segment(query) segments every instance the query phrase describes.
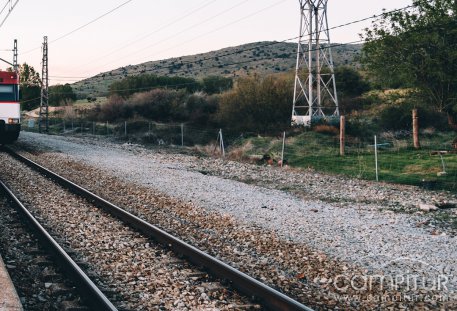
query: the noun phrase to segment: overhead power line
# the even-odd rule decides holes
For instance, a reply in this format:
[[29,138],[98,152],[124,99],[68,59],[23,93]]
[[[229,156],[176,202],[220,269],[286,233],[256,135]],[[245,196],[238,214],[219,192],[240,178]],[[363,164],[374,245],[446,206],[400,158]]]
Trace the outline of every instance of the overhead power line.
[[200,5],[196,8],[187,13],[182,16],[176,18],[169,23],[166,24],[153,31],[146,34],[137,39],[117,48],[106,54],[86,63],[83,66],[94,62],[112,55],[132,45],[144,40],[152,35],[157,33],[162,30],[167,28],[188,17],[205,8],[218,0],[212,0],[210,1],[204,1],[202,5]]
[[[392,10],[360,19],[352,21],[342,24],[330,27],[327,29],[323,29],[318,32],[313,33],[313,34],[345,27],[362,22],[369,20],[378,18],[383,16],[383,15],[397,12],[406,10],[415,7],[414,5],[410,5],[397,9]],[[223,57],[241,53],[247,51],[253,50],[260,47],[261,48],[289,41],[298,39],[298,35],[294,37],[283,40],[265,44],[261,46],[257,46],[224,54],[220,54],[212,57],[205,58],[195,62],[189,62],[183,63],[184,65],[213,59],[216,57]],[[223,26],[219,29],[226,27],[236,22],[247,18],[251,16],[260,13],[258,12],[242,18],[238,20],[227,25]],[[91,76],[87,76],[83,77],[75,77],[75,79],[84,79],[91,78]],[[159,68],[168,68],[171,66],[163,66]],[[52,78],[61,78],[57,75]],[[279,3],[276,3],[271,6],[277,5]],[[272,6],[262,9],[265,10]],[[215,29],[209,33],[216,31]],[[111,62],[104,64],[105,66]],[[121,73],[117,75],[122,75]],[[202,36],[196,37],[198,38]],[[190,42],[190,40],[186,42]]]
[[[227,9],[224,10],[204,20],[185,28],[181,31],[170,36],[164,39],[154,43],[132,53],[121,58],[117,58],[116,60],[105,63],[98,67],[102,67],[124,58],[129,57],[133,57],[131,56],[136,55],[146,50],[158,45],[182,34],[189,31],[190,30],[206,23],[216,18],[221,16],[234,9],[248,2],[250,0],[242,0],[242,1],[235,4]],[[281,0],[284,1],[286,0]]]
[[[65,34],[64,34],[53,40],[49,41],[49,45],[56,42],[67,37],[80,30],[94,23],[112,13],[120,9],[120,8],[135,0],[129,0],[127,1],[126,1],[114,8],[92,20],[88,22]],[[33,51],[40,49],[42,47],[39,47],[32,49],[22,53],[23,54],[27,54]]]
[[[228,53],[224,54],[220,54],[215,56],[202,59],[196,61],[188,62],[183,62],[179,64],[183,66],[188,64],[192,64],[199,63],[202,61],[210,60],[218,57],[222,57],[237,54],[244,52],[285,42],[293,40],[299,37],[294,37],[282,41],[269,43],[264,45],[259,46],[255,46],[251,48],[243,49]],[[329,28],[330,29],[334,29],[344,27],[351,24],[365,20],[370,19],[376,18],[387,14],[409,9],[415,7],[414,5],[410,5],[402,8],[384,12],[380,14],[367,18],[336,26]],[[275,58],[274,56],[272,57],[268,57],[260,58],[238,62],[228,63],[222,65],[220,64],[213,66],[207,68],[222,67],[226,67],[260,61],[266,59]],[[343,46],[358,44],[365,42],[363,39],[350,42],[333,44],[323,47],[321,46],[319,49],[333,48]],[[161,66],[157,68],[146,70],[146,72],[152,71],[156,71],[158,69],[165,69],[174,67],[174,65],[169,65],[167,66]],[[312,49],[306,49],[301,53],[307,53],[311,51],[316,51],[317,47]],[[184,72],[189,69],[179,69],[173,72],[175,73]],[[422,31],[426,29],[425,27],[418,30]],[[449,22],[439,24],[442,25],[445,24],[449,24]],[[290,56],[290,58],[295,58],[295,56]],[[121,75],[123,74],[117,74],[114,76]],[[452,24],[455,21],[451,21]],[[434,26],[439,27],[439,25]]]
[[184,42],[183,42],[161,51],[159,53],[166,51],[188,43],[212,33],[216,32],[234,24],[242,21],[252,17],[263,12],[276,6],[286,1],[287,0],[283,0],[276,2],[262,9],[250,14],[236,20],[220,27],[198,36]]
[[[197,80],[196,82],[192,82],[177,84],[173,84],[155,87],[127,88],[129,89],[117,89],[114,91],[133,91],[150,90],[158,88],[162,88],[166,87],[170,88],[183,86],[199,84]],[[238,65],[246,64],[260,61],[273,58],[271,56],[267,56],[262,58],[252,59],[244,61],[228,63],[221,65],[214,65],[207,68],[214,68],[222,66],[222,68],[227,67]],[[319,49],[329,48],[333,48],[343,46],[351,45],[363,42],[363,40],[354,41],[345,43],[333,44],[327,47],[322,47]],[[309,50],[305,50],[302,52],[306,53],[310,51],[315,51],[318,49],[311,49]],[[185,69],[175,71],[175,73],[183,72],[187,70]],[[296,55],[295,54],[288,57],[295,60]],[[58,94],[62,95],[67,93],[51,93],[54,94]],[[191,63],[198,63],[201,61],[196,61],[194,62],[188,62]],[[164,68],[171,68],[172,66],[161,67]],[[121,76],[122,74],[111,75],[114,76]],[[149,71],[156,71],[155,70],[146,70]],[[106,93],[107,96],[110,93]]]
[[[256,46],[249,48],[238,50],[231,52],[223,54],[219,54],[214,56],[201,59],[197,61],[185,62],[181,63],[184,65],[198,63],[202,61],[212,60],[218,57],[224,57],[234,55],[253,50],[260,48],[268,47],[274,45],[298,39],[298,35],[290,38],[265,44],[264,45]],[[313,33],[314,34],[329,30],[332,30],[349,26],[358,23],[369,20],[378,18],[383,16],[383,15],[397,12],[406,10],[415,7],[414,5],[410,5],[397,9],[396,9],[377,14],[367,17],[342,24],[334,26]],[[50,77],[55,78],[72,79],[70,78],[79,79],[87,79],[93,76],[86,76],[72,77],[60,76],[56,75]],[[170,65],[166,66],[161,66],[158,68],[157,67],[153,70],[145,70],[148,71],[154,71],[158,69],[166,69],[170,68],[174,65]],[[363,42],[363,40],[361,40],[348,43],[342,45],[354,44]],[[114,76],[120,75],[124,75],[122,74],[117,74]],[[94,76],[101,75],[98,74]],[[230,23],[233,24],[234,22]]]
[[17,0],[13,3],[14,0],[8,0],[5,5],[0,12],[0,16],[7,8],[8,10],[6,15],[3,19],[0,24],[0,28],[2,27],[5,22],[8,18],[12,11],[15,7],[19,1],[20,0]]

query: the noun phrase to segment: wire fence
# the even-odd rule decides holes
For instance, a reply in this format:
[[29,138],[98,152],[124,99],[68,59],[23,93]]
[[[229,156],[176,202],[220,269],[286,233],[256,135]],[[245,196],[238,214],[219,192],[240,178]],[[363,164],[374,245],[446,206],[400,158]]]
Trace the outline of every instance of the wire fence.
[[[50,119],[49,133],[68,136],[96,137],[100,136],[133,142],[172,147],[191,147],[196,146],[206,153],[254,162],[259,164],[283,166],[288,165],[296,167],[309,168],[333,174],[341,174],[356,178],[415,185],[430,189],[457,192],[457,151],[454,140],[454,134],[430,131],[421,131],[419,149],[414,148],[412,134],[408,131],[387,132],[374,135],[364,135],[359,137],[347,136],[344,145],[344,156],[340,155],[340,142],[339,135],[335,133],[317,133],[312,131],[294,130],[274,136],[259,136],[252,133],[242,133],[225,129],[198,128],[182,124],[165,124],[144,120],[117,122],[99,122],[77,119],[73,120],[57,119]],[[32,119],[23,123],[23,130],[38,132],[38,123]]]

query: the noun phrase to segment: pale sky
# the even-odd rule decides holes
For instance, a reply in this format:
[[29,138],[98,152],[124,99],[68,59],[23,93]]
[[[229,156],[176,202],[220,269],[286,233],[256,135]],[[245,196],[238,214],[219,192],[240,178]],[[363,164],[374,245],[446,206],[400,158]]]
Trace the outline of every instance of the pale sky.
[[[12,61],[12,52],[4,51],[13,48],[13,39],[18,39],[19,55],[19,63],[29,62],[41,75],[41,47],[44,35],[48,36],[49,43],[49,74],[51,78],[50,84],[73,82],[119,67],[143,62],[206,52],[257,41],[279,41],[296,37],[299,31],[299,0],[132,0],[114,12],[81,29],[61,39],[62,36],[80,27],[126,2],[128,0],[80,0],[76,1],[62,0],[20,0],[0,30],[0,57]],[[336,26],[382,13],[382,9],[392,10],[410,5],[413,0],[385,0],[381,1],[341,0],[329,0],[328,5],[329,27]],[[370,21],[331,30],[331,43],[345,43],[358,40],[362,29],[370,25]],[[1,8],[6,4],[7,0],[0,0]],[[0,65],[3,70],[7,65]]]

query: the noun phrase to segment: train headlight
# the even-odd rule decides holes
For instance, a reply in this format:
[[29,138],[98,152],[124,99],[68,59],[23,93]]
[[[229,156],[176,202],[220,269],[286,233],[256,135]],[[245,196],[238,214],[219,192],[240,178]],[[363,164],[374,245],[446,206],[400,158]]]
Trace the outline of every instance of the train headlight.
[[18,118],[9,118],[8,120],[8,124],[18,124],[20,123],[20,119]]

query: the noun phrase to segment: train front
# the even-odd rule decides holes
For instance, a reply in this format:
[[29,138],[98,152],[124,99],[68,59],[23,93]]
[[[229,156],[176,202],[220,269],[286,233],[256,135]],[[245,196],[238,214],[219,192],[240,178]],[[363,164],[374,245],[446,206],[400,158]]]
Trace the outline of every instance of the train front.
[[19,94],[19,78],[17,73],[15,72],[0,71],[0,143],[7,144],[16,141],[19,136],[21,125]]

